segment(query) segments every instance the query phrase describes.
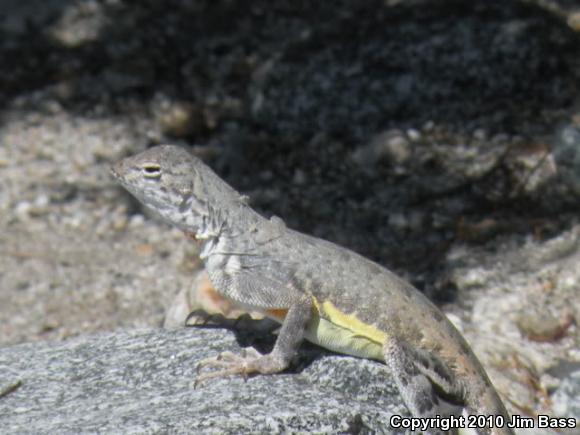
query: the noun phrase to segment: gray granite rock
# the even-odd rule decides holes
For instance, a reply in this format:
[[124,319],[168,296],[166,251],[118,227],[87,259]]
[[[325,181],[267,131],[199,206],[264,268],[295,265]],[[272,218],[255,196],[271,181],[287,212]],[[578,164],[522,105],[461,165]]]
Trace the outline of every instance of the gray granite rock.
[[145,330],[83,337],[63,342],[26,344],[0,348],[0,370],[2,385],[20,381],[21,385],[0,397],[0,425],[3,433],[55,434],[104,433],[304,433],[394,433],[388,429],[390,416],[405,411],[383,365],[374,362],[331,355],[322,355],[297,373],[249,378],[246,382],[239,378],[222,379],[193,388],[197,361],[225,350],[237,350],[233,334],[226,331],[195,328],[186,330]]
[[579,420],[580,420],[580,364],[562,364],[570,372],[565,375],[559,375],[563,378],[557,390],[552,397],[555,414],[562,417],[567,417],[572,416]]

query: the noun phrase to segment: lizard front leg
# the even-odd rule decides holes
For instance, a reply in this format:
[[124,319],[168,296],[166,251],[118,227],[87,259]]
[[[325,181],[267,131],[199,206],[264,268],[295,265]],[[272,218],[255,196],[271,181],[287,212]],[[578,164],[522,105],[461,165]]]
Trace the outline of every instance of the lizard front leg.
[[[200,374],[196,380],[196,385],[209,379],[233,375],[239,375],[246,376],[253,373],[264,374],[272,374],[280,372],[287,368],[303,340],[306,327],[312,315],[312,299],[305,295],[300,295],[286,313],[277,339],[274,348],[269,354],[263,355],[251,348],[241,355],[228,352],[223,353],[216,357],[203,360],[198,364],[198,369],[209,368],[216,368],[216,371]],[[276,309],[277,312],[287,311]]]

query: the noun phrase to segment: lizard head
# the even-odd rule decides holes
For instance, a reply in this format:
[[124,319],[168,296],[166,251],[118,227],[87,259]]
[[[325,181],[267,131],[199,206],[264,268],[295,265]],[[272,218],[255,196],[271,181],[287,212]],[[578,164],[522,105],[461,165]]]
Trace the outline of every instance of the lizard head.
[[115,179],[141,202],[167,222],[185,231],[196,233],[207,229],[205,223],[209,214],[209,205],[212,192],[208,192],[207,185],[212,179],[218,177],[206,165],[183,148],[170,145],[162,145],[151,148],[136,155],[125,158],[114,164],[111,168],[111,173]]

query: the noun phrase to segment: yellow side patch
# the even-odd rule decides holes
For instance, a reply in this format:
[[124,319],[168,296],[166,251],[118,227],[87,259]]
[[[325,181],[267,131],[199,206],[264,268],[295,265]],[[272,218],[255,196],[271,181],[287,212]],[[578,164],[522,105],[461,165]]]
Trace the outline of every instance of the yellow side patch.
[[336,352],[361,357],[384,361],[383,350],[383,345],[388,338],[386,333],[369,324],[365,323],[353,315],[345,314],[330,302],[326,301],[321,304],[313,297],[313,318],[306,329],[306,338],[310,341],[323,347]]

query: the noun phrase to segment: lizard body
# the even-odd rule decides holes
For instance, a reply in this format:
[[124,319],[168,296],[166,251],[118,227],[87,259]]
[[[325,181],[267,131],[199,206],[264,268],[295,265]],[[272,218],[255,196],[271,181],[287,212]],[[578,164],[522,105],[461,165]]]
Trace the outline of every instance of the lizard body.
[[[201,257],[212,282],[219,293],[248,311],[258,311],[282,324],[274,349],[267,356],[255,352],[244,357],[229,353],[202,364],[220,370],[200,375],[202,380],[225,375],[254,373],[271,374],[287,369],[303,338],[336,352],[383,361],[390,371],[406,405],[413,416],[426,417],[462,412],[490,416],[501,416],[508,422],[509,416],[483,368],[464,339],[440,310],[415,288],[382,266],[336,244],[291,230],[277,217],[266,219],[254,211],[241,195],[219,178],[209,167],[180,147],[162,145],[125,159],[113,166],[112,173],[126,189],[165,220],[203,242]],[[510,428],[479,428],[481,434],[512,434]]]

